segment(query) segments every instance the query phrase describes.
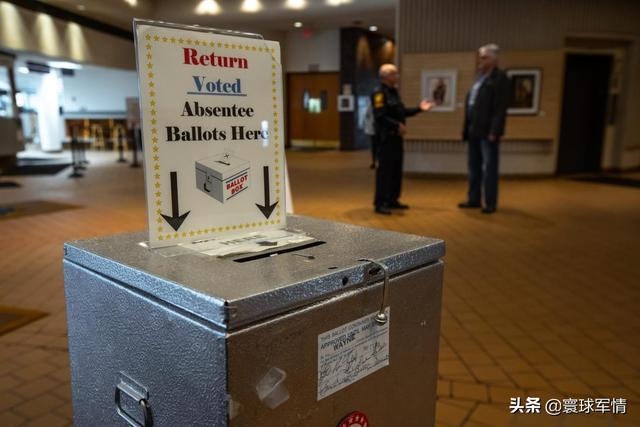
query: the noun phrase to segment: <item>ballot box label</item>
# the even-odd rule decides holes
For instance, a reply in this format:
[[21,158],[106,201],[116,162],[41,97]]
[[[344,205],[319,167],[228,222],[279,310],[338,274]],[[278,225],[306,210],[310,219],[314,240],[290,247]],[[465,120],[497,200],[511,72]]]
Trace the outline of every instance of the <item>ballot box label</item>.
[[282,75],[279,43],[230,32],[223,34],[216,30],[198,27],[134,20],[141,118],[150,247],[172,246],[269,230],[284,229],[286,225],[282,90]]
[[389,365],[389,344],[390,310],[388,306],[385,311],[389,319],[383,326],[374,320],[378,312],[373,313],[318,335],[318,375],[317,400],[320,400],[352,384],[384,367]]

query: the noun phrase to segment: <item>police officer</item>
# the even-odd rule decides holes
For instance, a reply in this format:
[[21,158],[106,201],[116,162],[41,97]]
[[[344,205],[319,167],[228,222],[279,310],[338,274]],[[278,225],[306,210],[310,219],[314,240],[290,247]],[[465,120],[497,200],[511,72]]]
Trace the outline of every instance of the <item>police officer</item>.
[[406,108],[400,99],[396,86],[399,80],[398,68],[392,64],[384,64],[379,68],[380,85],[374,92],[372,96],[372,103],[374,110],[376,134],[378,139],[378,167],[376,171],[376,184],[374,204],[376,213],[390,215],[393,209],[408,209],[408,205],[401,203],[399,199],[401,193],[403,154],[403,137],[406,132],[405,119],[422,111],[428,111],[433,107],[433,103],[423,99],[418,107],[412,108]]

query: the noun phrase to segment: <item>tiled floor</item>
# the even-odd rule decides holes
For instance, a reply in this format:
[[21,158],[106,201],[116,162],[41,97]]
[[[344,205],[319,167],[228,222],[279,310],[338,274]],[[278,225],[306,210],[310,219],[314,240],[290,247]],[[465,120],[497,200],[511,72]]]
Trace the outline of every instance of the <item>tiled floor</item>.
[[[363,225],[444,238],[447,246],[443,318],[438,390],[437,419],[438,426],[583,426],[640,425],[640,190],[557,179],[512,179],[501,182],[501,206],[497,215],[485,216],[476,211],[459,211],[454,205],[464,198],[465,182],[460,179],[405,179],[403,199],[412,209],[389,218],[372,213],[371,198],[373,175],[366,152],[295,152],[287,154],[296,213]],[[54,177],[15,178],[23,188],[0,190],[0,204],[38,199],[83,205],[83,208],[10,220],[0,220],[0,304],[48,311],[50,316],[0,337],[0,425],[68,425],[71,418],[63,287],[61,272],[62,242],[69,240],[143,229],[146,221],[141,170],[115,163],[116,155],[95,154],[84,179],[68,180],[66,171]],[[557,416],[509,413],[509,397],[543,398],[627,398],[627,415],[576,414]]]

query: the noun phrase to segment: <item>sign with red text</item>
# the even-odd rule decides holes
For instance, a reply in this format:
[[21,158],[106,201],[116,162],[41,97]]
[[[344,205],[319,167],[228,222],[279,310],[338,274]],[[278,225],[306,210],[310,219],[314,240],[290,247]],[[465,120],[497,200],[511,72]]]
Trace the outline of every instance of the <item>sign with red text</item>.
[[279,43],[262,39],[220,33],[216,30],[134,20],[144,153],[145,181],[149,226],[149,244],[154,248],[286,226],[281,69]]

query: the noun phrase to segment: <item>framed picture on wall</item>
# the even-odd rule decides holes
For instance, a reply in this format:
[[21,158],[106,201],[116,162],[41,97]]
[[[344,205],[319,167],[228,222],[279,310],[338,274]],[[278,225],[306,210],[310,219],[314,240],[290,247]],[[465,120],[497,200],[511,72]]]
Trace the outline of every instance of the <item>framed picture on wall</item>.
[[455,111],[457,75],[457,70],[423,70],[421,78],[421,94],[423,99],[427,99],[431,101],[435,104],[431,111],[434,112],[450,112]]
[[539,111],[539,107],[541,80],[541,69],[506,69],[507,76],[510,78],[510,96],[507,113],[513,115],[536,115]]
[[340,112],[350,112],[354,111],[354,97],[353,95],[349,95],[339,94],[337,100],[337,110]]

